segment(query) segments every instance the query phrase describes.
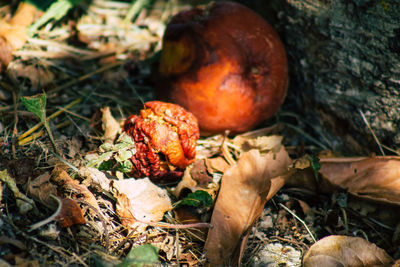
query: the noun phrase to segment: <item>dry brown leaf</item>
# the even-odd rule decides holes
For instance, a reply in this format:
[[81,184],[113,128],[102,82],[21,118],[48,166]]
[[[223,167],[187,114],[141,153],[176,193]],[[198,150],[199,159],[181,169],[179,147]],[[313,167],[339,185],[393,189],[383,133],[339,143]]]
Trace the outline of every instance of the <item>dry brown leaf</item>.
[[358,197],[380,202],[400,205],[400,157],[387,157],[382,156],[369,158],[365,157],[357,158],[326,158],[320,159],[321,166],[319,173],[322,178],[318,187],[313,173],[310,168],[299,171],[290,181],[290,185],[315,190],[318,188],[323,192],[331,193],[335,188],[339,187],[346,190],[351,194]]
[[69,194],[82,195],[84,199],[84,201],[88,203],[92,208],[97,211],[90,210],[95,216],[97,212],[102,212],[95,197],[89,189],[84,185],[79,183],[79,181],[72,179],[65,170],[66,166],[63,164],[57,164],[54,168],[51,174],[51,181],[60,186],[63,191],[65,191]]
[[[224,266],[237,265],[240,260],[241,254],[243,247],[247,240],[247,233],[254,222],[260,215],[267,200],[273,196],[279,189],[283,185],[285,178],[279,176],[287,173],[291,161],[283,146],[278,153],[269,152],[265,156],[261,156],[259,150],[253,150],[243,153],[237,164],[233,166],[222,176],[221,187],[214,209],[211,221],[213,228],[209,231],[205,247],[207,252],[207,256],[212,266]],[[243,237],[242,248],[239,247],[241,239]],[[270,179],[275,177],[278,177],[274,182]]]
[[347,189],[349,193],[353,194],[359,197],[400,205],[400,157],[375,157],[373,158],[354,159],[348,158],[322,159],[320,160],[321,166],[320,172],[323,178],[329,180],[329,182],[342,188]]
[[201,160],[196,160],[193,164],[193,165],[190,171],[190,174],[195,181],[201,186],[205,186],[206,185],[213,180],[212,176],[208,173],[206,165],[206,160],[204,159],[199,159]]
[[54,82],[55,78],[54,74],[50,71],[48,67],[42,64],[40,65],[27,65],[22,62],[13,62],[9,65],[8,70],[15,79],[22,78],[28,79],[31,83],[33,88],[40,88],[47,87]]
[[120,134],[122,130],[120,125],[115,119],[112,115],[109,107],[105,107],[101,109],[102,115],[102,127],[104,131],[104,135],[103,136],[106,142],[113,142],[119,132]]
[[62,198],[52,195],[49,196],[56,201],[58,206],[56,211],[49,217],[32,225],[29,226],[30,231],[37,229],[55,220],[60,222],[61,227],[70,227],[77,224],[82,224],[86,223],[84,217],[83,212],[79,205],[73,200],[69,198]]
[[155,185],[147,178],[143,179],[127,179],[114,181],[114,186],[116,190],[117,203],[116,206],[116,212],[124,226],[131,230],[141,232],[145,230],[148,225],[144,222],[158,222],[163,219],[164,213],[172,209],[171,201],[166,190]]
[[182,196],[182,192],[188,192],[187,190],[191,190],[189,192],[194,192],[198,190],[202,190],[207,192],[213,199],[215,199],[217,195],[219,189],[219,185],[218,181],[214,181],[207,184],[203,184],[203,185],[200,184],[192,177],[191,172],[192,166],[188,166],[190,167],[187,167],[181,180],[176,187],[172,190],[172,194],[179,200]]
[[393,259],[382,249],[376,246],[376,245],[358,237],[338,236],[333,235],[324,238],[313,244],[306,254],[303,259],[303,267],[325,266],[329,267],[338,266],[354,267],[365,266],[391,266]]
[[101,191],[110,192],[110,181],[107,177],[105,173],[95,168],[83,166],[79,168],[78,174],[84,179],[82,182],[83,185],[89,186],[93,188],[98,192],[103,192]]
[[38,200],[47,207],[55,209],[57,207],[57,203],[55,202],[54,198],[51,197],[51,195],[57,195],[57,189],[55,185],[50,182],[51,174],[47,172],[36,178],[28,184],[28,188],[27,190],[30,196],[31,196]]
[[216,171],[219,172],[223,173],[229,169],[231,167],[223,157],[219,156],[220,157],[210,158],[206,158],[206,164],[208,172],[212,173]]
[[56,221],[57,219],[60,223],[61,227],[70,227],[74,225],[82,224],[86,223],[85,218],[84,220],[83,212],[79,205],[73,200],[69,198],[64,198],[62,199],[61,200],[61,209],[60,211],[55,218]]
[[190,173],[191,167],[187,167],[185,171],[183,176],[181,180],[176,187],[172,192],[174,196],[179,200],[182,190],[186,189],[190,189],[193,193],[197,186],[197,182],[193,179]]

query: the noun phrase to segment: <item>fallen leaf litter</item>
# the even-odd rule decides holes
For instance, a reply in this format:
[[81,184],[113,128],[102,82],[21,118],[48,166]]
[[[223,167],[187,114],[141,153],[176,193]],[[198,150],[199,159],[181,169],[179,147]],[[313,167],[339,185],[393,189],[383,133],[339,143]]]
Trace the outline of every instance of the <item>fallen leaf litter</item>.
[[[144,244],[152,244],[158,248],[159,260],[174,264],[179,263],[202,267],[205,263],[203,247],[207,236],[201,229],[173,229],[166,226],[148,226],[142,231],[129,230],[121,223],[125,218],[118,217],[115,207],[116,195],[108,181],[123,176],[120,169],[108,173],[91,167],[98,167],[107,159],[114,157],[124,164],[133,145],[121,137],[119,147],[114,144],[97,149],[104,140],[113,140],[121,123],[112,119],[111,113],[119,114],[118,118],[126,118],[133,108],[142,109],[142,103],[154,98],[152,90],[146,85],[150,64],[137,63],[160,47],[160,38],[166,22],[155,18],[167,18],[177,12],[171,5],[154,11],[164,10],[163,16],[143,12],[129,30],[114,31],[119,27],[128,4],[97,0],[88,10],[88,16],[81,17],[77,24],[80,41],[87,45],[83,49],[63,42],[67,39],[67,25],[58,26],[52,23],[38,32],[40,38],[25,39],[25,46],[13,54],[17,57],[9,63],[10,79],[3,82],[4,88],[9,88],[1,97],[0,149],[1,191],[0,243],[2,256],[15,263],[53,265],[78,264],[85,266],[93,259],[116,263],[124,259],[131,249]],[[389,220],[380,207],[365,204],[356,197],[378,200],[387,212],[395,215],[398,202],[398,188],[395,177],[399,169],[397,157],[384,158],[376,157],[357,159],[324,159],[320,158],[321,168],[315,172],[310,163],[293,165],[297,184],[278,193],[267,206],[268,212],[262,211],[262,200],[259,206],[260,213],[253,213],[242,227],[247,235],[233,237],[241,241],[249,239],[245,252],[242,246],[234,256],[243,257],[243,262],[255,266],[274,262],[294,266],[300,266],[300,258],[314,242],[305,227],[280,205],[284,205],[302,219],[317,237],[337,234],[356,235],[369,238],[392,255],[399,255],[392,243],[399,242],[396,220]],[[173,201],[198,190],[206,191],[215,202],[218,196],[220,180],[240,165],[240,158],[247,153],[278,153],[287,146],[281,145],[283,128],[275,124],[275,132],[269,128],[239,135],[232,139],[222,135],[199,139],[196,159],[204,161],[195,169],[187,168],[179,190],[171,188]],[[14,142],[8,137],[12,135],[13,107],[12,98],[17,96],[11,85],[15,78],[22,80],[19,86],[24,95],[38,94],[44,88],[48,93],[47,110],[57,146],[67,155],[73,155],[64,162],[53,156],[45,132],[38,132],[42,126],[24,113],[20,112],[19,133],[27,133],[16,137],[20,146],[15,149]],[[51,217],[55,205],[45,195],[60,195],[59,201],[75,203],[86,222],[77,219],[77,225],[61,228],[62,222],[51,222],[31,232],[27,231],[29,226]],[[29,191],[13,182],[21,177],[12,177],[3,164],[3,159],[30,157],[34,157],[41,175],[31,178]],[[190,216],[167,211],[163,217],[164,222],[177,225],[177,218],[189,218],[195,223],[211,220],[208,206],[202,204],[189,210]],[[99,122],[101,108],[113,128],[104,135]],[[277,177],[269,182],[280,188],[287,179],[272,171],[271,177]],[[320,194],[313,178],[321,178],[325,194]],[[272,261],[270,256],[264,256],[268,250],[281,255]],[[63,140],[80,140],[74,148]],[[355,176],[366,184],[354,184],[350,182]],[[379,179],[387,179],[386,187],[379,183]],[[2,15],[9,13],[8,7],[0,10]],[[342,176],[330,167],[344,170]],[[273,195],[261,190],[269,199]],[[170,210],[167,203],[161,210]],[[24,111],[23,106],[17,106],[18,111]],[[111,103],[111,111],[104,108]],[[82,64],[76,64],[76,59],[81,59]],[[294,150],[289,153],[298,158]],[[134,64],[124,64],[123,59]],[[285,145],[290,137],[285,136]],[[89,162],[94,166],[83,166]],[[138,27],[139,23],[147,27]],[[303,182],[310,186],[304,187]]]

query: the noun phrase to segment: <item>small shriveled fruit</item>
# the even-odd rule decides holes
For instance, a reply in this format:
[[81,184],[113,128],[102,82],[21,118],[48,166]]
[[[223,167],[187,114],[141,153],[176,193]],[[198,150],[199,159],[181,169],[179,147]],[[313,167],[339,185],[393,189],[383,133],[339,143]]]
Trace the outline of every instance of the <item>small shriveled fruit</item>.
[[145,177],[149,177],[152,181],[157,183],[176,182],[182,175],[185,168],[194,161],[196,150],[196,144],[199,137],[199,130],[197,120],[195,116],[178,105],[174,104],[157,101],[146,102],[140,116],[134,115],[130,116],[124,123],[124,131],[134,139],[136,147],[136,152],[131,158],[132,166],[131,175],[138,178]]
[[161,76],[159,88],[160,95],[169,101],[180,105],[195,115],[199,120],[199,126],[203,133],[219,133],[229,129],[233,133],[243,132],[252,129],[262,121],[274,115],[282,103],[286,95],[288,80],[287,60],[283,45],[274,29],[258,14],[244,6],[234,2],[217,2],[204,9],[194,9],[180,13],[174,16],[167,26],[163,39],[163,46],[159,70]]

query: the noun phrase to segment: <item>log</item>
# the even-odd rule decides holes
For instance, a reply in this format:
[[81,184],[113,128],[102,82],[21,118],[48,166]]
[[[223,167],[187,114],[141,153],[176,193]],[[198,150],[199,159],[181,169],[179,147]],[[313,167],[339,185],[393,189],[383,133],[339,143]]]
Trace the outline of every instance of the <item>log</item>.
[[[242,2],[262,14],[277,30],[286,46],[290,67],[290,86],[282,114],[288,109],[302,116],[296,123],[323,144],[323,148],[340,151],[346,154],[384,153],[388,154],[400,152],[400,2],[393,0],[374,1],[370,0],[339,0],[335,1],[317,0],[274,0],[268,1],[255,0]],[[371,133],[375,134],[383,149],[379,148]]]

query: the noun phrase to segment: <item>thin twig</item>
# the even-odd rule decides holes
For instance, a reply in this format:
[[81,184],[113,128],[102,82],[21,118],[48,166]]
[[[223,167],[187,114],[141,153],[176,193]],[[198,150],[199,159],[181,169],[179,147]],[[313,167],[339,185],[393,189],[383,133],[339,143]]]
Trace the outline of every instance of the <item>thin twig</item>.
[[[44,135],[45,132],[42,130],[27,137],[18,141],[18,145],[21,146],[22,146]],[[68,121],[66,121],[56,125],[55,128],[58,129],[62,128],[70,124],[72,122]]]
[[12,148],[13,158],[16,159],[16,153],[15,142],[14,142],[18,134],[17,123],[18,125],[18,108],[19,88],[18,83],[13,75],[8,71],[7,70],[6,74],[12,84],[12,87],[6,87],[7,90],[11,90],[13,101],[13,106],[14,122],[12,136]]
[[140,223],[146,224],[154,227],[158,227],[170,229],[178,229],[197,228],[211,228],[213,227],[212,224],[208,223],[198,222],[200,223],[181,224],[173,224],[162,222],[152,222],[139,220],[133,215],[132,211],[129,210],[130,215],[131,213],[132,218],[125,218],[126,219],[131,219],[133,218],[136,221]]
[[56,218],[59,214],[61,210],[62,206],[61,200],[57,197],[51,194],[50,197],[57,201],[58,205],[57,209],[52,215],[45,219],[34,224],[29,226],[29,228],[28,232],[32,231],[41,227],[55,220]]
[[54,96],[58,96],[57,94],[53,94],[59,91],[63,90],[74,85],[87,79],[94,75],[101,73],[113,68],[120,66],[124,64],[124,61],[120,61],[112,64],[108,65],[86,74],[76,79],[66,83],[57,87],[52,90],[48,90],[48,92],[51,92]]
[[124,20],[125,23],[127,24],[137,17],[137,15],[141,12],[145,5],[146,5],[151,1],[147,0],[135,0],[137,1],[133,1],[131,6],[130,7]]
[[361,109],[358,110],[361,115],[362,118],[367,127],[371,133],[373,137],[379,148],[382,155],[385,156],[385,154],[383,150],[382,146],[379,140],[375,134],[369,123]]
[[301,223],[302,223],[304,227],[305,227],[307,231],[310,235],[314,242],[317,242],[315,238],[310,230],[304,221],[297,216],[297,215],[284,205],[280,203],[278,204],[283,208],[295,218]]
[[328,149],[326,145],[323,144],[314,138],[310,135],[305,132],[301,129],[293,125],[289,124],[286,124],[284,125],[294,130],[303,136],[310,141],[314,143],[323,149],[326,150]]
[[13,105],[14,123],[12,135],[12,141],[13,139],[12,145],[12,149],[13,159],[15,159],[17,158],[16,154],[15,141],[18,134],[17,124],[18,124],[18,102],[18,93],[14,91],[12,92],[13,100]]

